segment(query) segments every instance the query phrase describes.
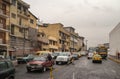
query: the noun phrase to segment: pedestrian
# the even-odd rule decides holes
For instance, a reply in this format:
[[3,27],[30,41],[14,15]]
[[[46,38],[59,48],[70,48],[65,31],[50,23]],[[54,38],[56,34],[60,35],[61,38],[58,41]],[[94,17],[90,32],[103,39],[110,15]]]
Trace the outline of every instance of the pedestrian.
[[47,58],[50,62],[52,59],[52,58],[51,54],[48,54]]
[[72,55],[73,55],[73,52],[71,52],[71,56],[72,56],[70,60],[73,65],[74,65],[74,59]]

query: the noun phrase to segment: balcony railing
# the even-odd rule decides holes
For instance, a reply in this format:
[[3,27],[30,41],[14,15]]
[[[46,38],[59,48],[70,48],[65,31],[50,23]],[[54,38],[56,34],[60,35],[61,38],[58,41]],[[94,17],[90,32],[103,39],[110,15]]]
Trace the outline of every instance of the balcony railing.
[[3,28],[3,25],[4,24],[0,23],[0,28],[4,29]]
[[0,44],[6,44],[8,42],[2,38],[0,38]]
[[29,16],[29,14],[28,13],[21,10],[17,10],[18,14],[19,15],[23,17],[28,18]]
[[9,13],[7,11],[0,8],[0,16],[2,16],[2,18],[8,18]]
[[0,44],[3,44],[3,41],[0,37]]
[[47,43],[48,45],[49,41],[47,37],[38,37],[38,41],[45,43]]

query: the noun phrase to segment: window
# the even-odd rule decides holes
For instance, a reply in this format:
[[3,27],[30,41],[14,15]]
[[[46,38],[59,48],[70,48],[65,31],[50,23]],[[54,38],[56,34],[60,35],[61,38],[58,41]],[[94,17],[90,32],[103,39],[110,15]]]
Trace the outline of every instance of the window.
[[16,0],[12,0],[12,5],[16,6]]
[[15,35],[14,34],[14,25],[11,25],[11,34]]
[[30,23],[34,24],[32,23],[34,23],[33,19],[30,19]]
[[23,28],[19,28],[19,32],[24,33],[24,29]]
[[13,66],[12,62],[7,62],[8,64],[9,69],[10,67],[14,67]]
[[52,41],[50,40],[49,39],[49,44],[52,45]]
[[22,8],[22,7],[20,3],[19,2],[17,7],[20,11]]
[[16,19],[14,18],[16,18],[16,14],[13,13],[11,14],[12,18]]
[[62,43],[60,39],[59,41],[60,45]]
[[56,44],[54,40],[53,43],[54,46]]
[[20,17],[19,19],[19,25],[23,24],[22,23],[22,19]]

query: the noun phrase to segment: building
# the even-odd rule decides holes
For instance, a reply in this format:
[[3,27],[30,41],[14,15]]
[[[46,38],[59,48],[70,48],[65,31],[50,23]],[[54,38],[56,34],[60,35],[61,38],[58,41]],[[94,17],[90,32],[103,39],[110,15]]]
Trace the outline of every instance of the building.
[[54,24],[44,24],[38,27],[46,34],[46,35],[49,40],[49,46],[48,44],[49,51],[53,52],[56,51],[69,51],[70,41],[69,42],[70,39],[69,32],[65,30],[62,24],[60,23],[56,23]]
[[9,38],[8,39],[9,35],[8,37],[9,34],[9,29],[8,31],[9,26],[8,28],[9,18],[9,14],[10,10],[9,7],[11,2],[9,1],[11,0],[0,0],[0,55],[2,55],[6,57],[7,54],[9,49],[8,48],[9,44],[8,46]]
[[109,34],[109,40],[110,46],[110,50],[109,54],[115,56],[116,56],[117,53],[120,52],[120,22]]
[[84,41],[84,37],[81,37],[77,34],[79,33],[76,33],[74,28],[72,27],[65,27],[65,28],[70,34],[70,51],[74,52],[82,50],[83,43]]
[[31,43],[29,47],[30,47],[30,51],[32,51],[29,53],[35,53],[36,51],[37,46],[38,47],[37,43],[38,44],[37,36],[38,32],[37,21],[38,18],[29,11],[29,22],[28,27],[29,25],[28,30],[28,38],[30,42]]
[[42,31],[39,27],[38,31],[37,38],[38,43],[37,41],[37,50],[40,51],[48,51],[49,50],[48,45],[49,45],[49,41],[47,35],[43,32],[45,31]]
[[[30,6],[30,5],[26,3],[21,0],[12,0],[12,3],[10,7],[10,25],[9,23],[10,27],[10,34],[9,38],[10,36],[9,42],[10,40],[10,48],[9,46],[10,51],[8,52],[13,53],[11,54],[16,56],[20,55],[24,55],[29,53],[33,53],[34,52],[34,48],[36,47],[35,43],[37,42],[37,29],[38,31],[37,26],[37,18],[28,10]],[[33,37],[34,35],[34,39]]]

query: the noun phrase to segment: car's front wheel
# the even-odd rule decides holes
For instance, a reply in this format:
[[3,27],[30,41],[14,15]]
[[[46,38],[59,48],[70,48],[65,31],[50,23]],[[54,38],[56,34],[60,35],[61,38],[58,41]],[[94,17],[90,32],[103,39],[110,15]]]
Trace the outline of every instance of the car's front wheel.
[[42,72],[44,72],[48,69],[46,67],[43,67]]
[[31,72],[31,69],[27,69],[27,72]]

